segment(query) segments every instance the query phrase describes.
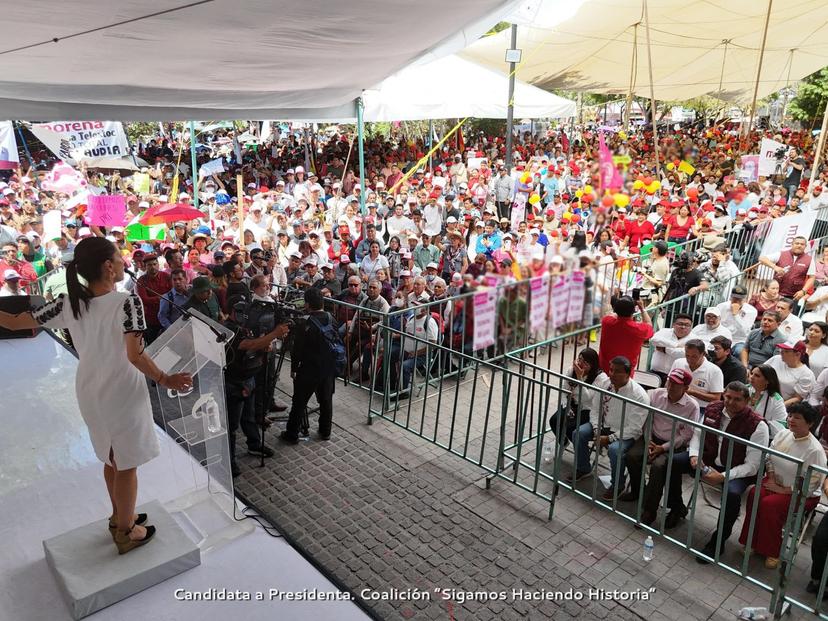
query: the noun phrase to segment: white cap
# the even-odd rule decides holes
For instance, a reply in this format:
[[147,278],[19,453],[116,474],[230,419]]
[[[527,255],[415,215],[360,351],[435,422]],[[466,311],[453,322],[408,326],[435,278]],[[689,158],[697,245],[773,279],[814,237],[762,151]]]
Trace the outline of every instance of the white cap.
[[556,255],[551,258],[550,263],[553,264],[558,264],[563,265],[564,263],[563,257],[560,256],[560,255]]
[[298,166],[294,169],[296,173],[305,172],[303,166]]
[[3,194],[6,195],[13,194],[16,192],[11,188],[7,187],[3,189]]
[[246,187],[249,188],[257,188],[256,184],[252,182],[250,183],[248,183]]
[[78,236],[82,238],[83,237],[92,236],[91,228],[87,227],[81,227],[78,232]]
[[434,262],[429,262],[426,267],[426,269],[439,269],[439,267],[438,263]]
[[16,270],[12,269],[6,269],[4,272],[4,280],[21,279],[20,275]]
[[705,315],[715,315],[715,316],[720,318],[721,314],[718,308],[714,306],[710,307],[705,310]]
[[149,208],[150,205],[148,201],[140,201],[138,205],[141,209]]
[[456,223],[458,222],[457,218],[453,216],[449,216],[446,220],[446,223]]
[[191,198],[189,194],[185,192],[179,195],[179,199],[187,199]]
[[119,232],[124,232],[124,227],[120,226],[114,226],[116,227],[112,227],[110,232],[112,233]]
[[162,202],[162,203],[167,201],[168,200],[168,196],[166,195],[160,195],[159,197],[159,201]]

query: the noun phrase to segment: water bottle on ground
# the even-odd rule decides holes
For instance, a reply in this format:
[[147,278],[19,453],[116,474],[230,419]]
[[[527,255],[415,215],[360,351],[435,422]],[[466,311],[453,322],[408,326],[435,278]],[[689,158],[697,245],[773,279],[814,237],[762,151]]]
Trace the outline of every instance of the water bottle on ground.
[[542,451],[542,464],[548,464],[552,463],[553,459],[553,455],[552,442],[549,440],[545,440],[543,444]]
[[643,556],[643,560],[648,562],[652,560],[653,556],[654,544],[652,537],[648,535],[644,541]]
[[768,621],[771,617],[769,610],[764,607],[745,607],[740,610],[738,618],[747,621]]

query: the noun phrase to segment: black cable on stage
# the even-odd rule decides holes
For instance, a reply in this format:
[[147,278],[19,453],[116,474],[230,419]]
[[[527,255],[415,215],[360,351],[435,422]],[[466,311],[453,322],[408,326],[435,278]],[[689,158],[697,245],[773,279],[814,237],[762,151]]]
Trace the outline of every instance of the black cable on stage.
[[58,43],[61,41],[89,34],[132,23],[171,13],[216,1],[214,0],[198,0],[198,1],[177,7],[172,8],[159,11],[149,14],[116,22],[111,24],[90,29],[61,37],[56,37],[43,41],[1,51],[0,55],[2,55],[33,48],[52,43]]

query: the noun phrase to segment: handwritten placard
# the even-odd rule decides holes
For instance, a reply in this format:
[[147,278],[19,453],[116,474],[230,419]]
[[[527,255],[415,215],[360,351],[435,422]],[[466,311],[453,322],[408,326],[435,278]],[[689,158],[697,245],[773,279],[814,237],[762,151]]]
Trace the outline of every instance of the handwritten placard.
[[45,213],[43,217],[43,237],[44,241],[51,241],[60,238],[62,234],[61,227],[62,214],[61,214],[60,210],[52,210]]
[[126,209],[125,197],[122,195],[99,195],[101,196],[89,195],[88,216],[91,224],[104,227],[123,226]]
[[488,290],[473,295],[474,317],[473,349],[478,350],[486,348],[495,344],[496,324],[496,290]]

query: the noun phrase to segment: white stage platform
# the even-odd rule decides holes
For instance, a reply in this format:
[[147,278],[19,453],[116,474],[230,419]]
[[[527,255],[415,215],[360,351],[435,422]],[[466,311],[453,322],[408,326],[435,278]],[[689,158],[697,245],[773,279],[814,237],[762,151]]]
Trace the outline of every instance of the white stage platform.
[[[0,549],[0,620],[19,621],[53,621],[72,618],[44,558],[42,540],[107,516],[110,510],[102,478],[102,466],[95,457],[75,400],[74,379],[77,360],[46,333],[30,339],[0,341],[0,361],[3,367],[3,384],[0,395]],[[242,619],[341,620],[369,618],[350,601],[269,601],[268,590],[336,592],[336,588],[281,538],[272,538],[258,528],[252,533],[202,555],[201,565],[86,618],[117,621]],[[162,455],[140,469],[139,504],[155,499],[167,503],[189,490],[200,467],[159,428]],[[211,589],[265,594],[265,601],[185,601],[176,599],[176,591],[205,592]]]

